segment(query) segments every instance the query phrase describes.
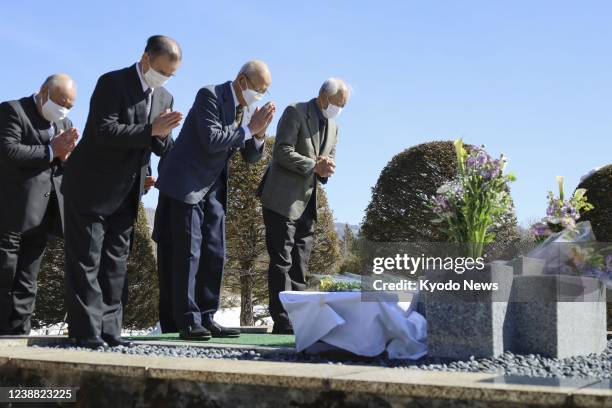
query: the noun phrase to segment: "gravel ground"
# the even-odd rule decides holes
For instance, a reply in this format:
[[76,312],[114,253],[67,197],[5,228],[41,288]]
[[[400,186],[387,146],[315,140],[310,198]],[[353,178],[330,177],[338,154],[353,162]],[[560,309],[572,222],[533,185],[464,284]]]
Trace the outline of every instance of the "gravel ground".
[[[433,371],[460,372],[477,372],[536,377],[567,378],[585,378],[612,379],[612,340],[610,340],[606,351],[601,354],[563,359],[544,358],[538,355],[517,355],[509,352],[493,359],[472,359],[468,361],[444,361],[425,358],[417,361],[391,360],[384,358],[360,358],[350,357],[345,354],[309,355],[302,353],[264,353],[248,348],[215,348],[184,346],[166,346],[138,345],[130,348],[120,347],[111,347],[90,352],[114,352],[126,354],[160,356],[244,360],[296,362],[331,364],[383,366],[399,369],[419,369]],[[48,347],[66,349],[82,349],[71,345],[53,345]]]

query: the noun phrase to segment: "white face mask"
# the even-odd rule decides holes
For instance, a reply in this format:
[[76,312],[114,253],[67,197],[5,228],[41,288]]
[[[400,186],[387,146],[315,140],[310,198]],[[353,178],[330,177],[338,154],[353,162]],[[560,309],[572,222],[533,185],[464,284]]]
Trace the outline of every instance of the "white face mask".
[[256,91],[249,89],[247,89],[243,91],[243,97],[245,100],[248,106],[249,106],[263,98],[263,94]]
[[42,106],[42,114],[45,119],[50,122],[55,122],[66,118],[70,110],[70,109],[64,107],[55,103],[48,94],[47,100]]
[[250,89],[247,84],[247,89],[242,90],[242,94],[244,99],[247,104],[247,106],[249,106],[263,98],[263,94],[254,90]]
[[152,88],[158,88],[164,86],[170,78],[156,71],[151,67],[147,70],[143,75],[145,82]]
[[329,119],[333,119],[338,116],[341,112],[343,108],[340,107],[329,103],[327,108],[324,109],[322,113],[325,117]]

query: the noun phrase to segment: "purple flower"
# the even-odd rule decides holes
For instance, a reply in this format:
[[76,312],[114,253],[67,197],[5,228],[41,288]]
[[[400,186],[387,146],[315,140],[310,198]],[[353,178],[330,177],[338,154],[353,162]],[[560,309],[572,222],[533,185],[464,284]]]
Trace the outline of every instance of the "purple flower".
[[438,194],[432,198],[432,202],[433,210],[436,214],[443,216],[452,215],[452,207],[451,203],[447,197],[443,194]]
[[532,233],[537,237],[545,237],[550,235],[551,231],[547,224],[546,224],[542,222],[537,222],[539,223],[534,224],[531,229]]
[[479,151],[476,157],[476,163],[480,166],[482,166],[488,162],[488,155],[483,151]]

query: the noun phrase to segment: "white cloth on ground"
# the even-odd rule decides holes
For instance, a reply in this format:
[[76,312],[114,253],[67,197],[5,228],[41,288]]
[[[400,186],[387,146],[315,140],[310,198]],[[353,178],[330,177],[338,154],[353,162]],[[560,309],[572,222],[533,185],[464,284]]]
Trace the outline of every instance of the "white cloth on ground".
[[296,348],[299,353],[319,341],[362,356],[377,356],[386,350],[390,359],[417,359],[427,354],[426,338],[427,324],[425,318],[411,307],[406,310],[397,302],[389,301],[363,301],[360,292],[308,292],[286,291],[280,293],[280,299],[292,323],[296,339]]

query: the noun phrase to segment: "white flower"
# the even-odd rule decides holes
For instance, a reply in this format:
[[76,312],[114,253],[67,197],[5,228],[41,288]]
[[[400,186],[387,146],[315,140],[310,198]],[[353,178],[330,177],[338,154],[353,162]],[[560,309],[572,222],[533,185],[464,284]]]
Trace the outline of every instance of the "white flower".
[[448,183],[445,183],[437,189],[436,193],[439,194],[445,194],[451,191],[453,187],[453,184],[450,182],[446,182]]

